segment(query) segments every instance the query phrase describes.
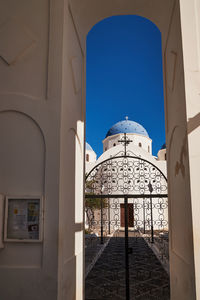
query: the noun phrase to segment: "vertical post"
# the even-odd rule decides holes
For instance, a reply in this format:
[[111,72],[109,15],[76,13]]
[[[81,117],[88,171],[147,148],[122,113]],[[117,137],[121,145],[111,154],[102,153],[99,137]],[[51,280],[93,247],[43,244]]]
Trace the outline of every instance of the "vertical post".
[[144,225],[144,229],[143,233],[145,234],[146,233],[145,222],[145,198],[143,198],[143,219]]
[[153,223],[153,215],[152,202],[152,198],[151,196],[153,191],[153,187],[151,183],[149,182],[148,186],[150,194],[150,202],[151,216],[151,243],[154,243],[154,238]]
[[101,243],[102,245],[104,241],[103,240],[103,201],[102,203],[103,199],[103,198],[100,199],[101,203],[100,201],[101,207],[100,205],[101,209]]
[[128,300],[130,299],[129,282],[129,249],[128,232],[128,198],[126,195],[124,199],[125,213],[125,258],[126,276],[126,300]]
[[125,149],[124,154],[126,157],[126,153],[127,141],[126,133],[124,133],[124,141],[125,139],[124,147],[124,151]]
[[108,223],[109,221],[108,225],[109,227],[108,230],[109,235],[111,231],[110,230],[110,199],[108,199]]
[[151,243],[154,243],[154,237],[153,222],[153,216],[152,201],[152,197],[150,197],[150,201],[151,215]]

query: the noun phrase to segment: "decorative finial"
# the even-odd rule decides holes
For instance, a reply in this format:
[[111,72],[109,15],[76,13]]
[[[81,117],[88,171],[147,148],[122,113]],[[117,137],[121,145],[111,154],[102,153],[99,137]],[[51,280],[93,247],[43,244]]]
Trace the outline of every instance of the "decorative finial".
[[128,120],[128,116],[126,116],[125,119]]

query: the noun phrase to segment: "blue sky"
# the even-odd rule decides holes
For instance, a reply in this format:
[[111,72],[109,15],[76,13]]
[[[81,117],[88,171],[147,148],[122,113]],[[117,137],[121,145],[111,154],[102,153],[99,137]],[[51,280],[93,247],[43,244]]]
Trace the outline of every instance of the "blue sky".
[[99,157],[103,150],[102,141],[110,127],[127,116],[132,120],[137,122],[144,126],[153,142],[153,153],[155,156],[165,140],[164,102],[163,89],[162,59],[161,38],[160,30],[150,21],[144,18],[137,16],[115,16],[103,20],[95,25],[88,34],[87,41],[87,57],[86,80],[86,140],[92,147]]

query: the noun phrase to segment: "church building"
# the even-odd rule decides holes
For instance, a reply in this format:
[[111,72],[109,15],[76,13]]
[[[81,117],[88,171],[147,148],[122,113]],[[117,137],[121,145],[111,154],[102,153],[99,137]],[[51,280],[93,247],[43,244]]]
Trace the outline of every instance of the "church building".
[[[137,230],[144,232],[146,227],[150,228],[151,223],[150,216],[150,202],[147,198],[150,193],[149,184],[152,188],[151,192],[155,195],[152,204],[154,229],[168,231],[168,198],[160,199],[159,194],[167,193],[167,189],[166,150],[165,143],[160,150],[157,156],[152,155],[152,140],[149,136],[147,130],[140,124],[127,118],[113,125],[108,131],[103,142],[103,153],[98,159],[96,154],[88,143],[86,143],[86,178],[89,174],[87,181],[94,187],[89,191],[94,194],[99,193],[105,196],[109,194],[110,198],[106,200],[109,207],[108,216],[106,218],[112,220],[110,223],[114,225],[112,229],[114,231],[124,227],[124,200],[122,196],[127,194],[129,195],[128,214],[128,222],[129,226]],[[115,195],[121,195],[121,197]]]
[[158,167],[167,178],[166,155],[166,145],[164,144],[158,152],[157,157],[152,155],[152,140],[149,136],[147,130],[140,124],[134,121],[130,120],[126,116],[125,120],[120,121],[113,125],[108,131],[103,142],[103,153],[98,159],[96,154],[90,144],[86,143],[85,159],[86,161],[86,173],[90,172],[94,166],[107,159],[116,156],[123,155],[124,147],[121,142],[125,133],[127,137],[130,142],[127,146],[127,154],[133,156],[140,157],[152,163]]

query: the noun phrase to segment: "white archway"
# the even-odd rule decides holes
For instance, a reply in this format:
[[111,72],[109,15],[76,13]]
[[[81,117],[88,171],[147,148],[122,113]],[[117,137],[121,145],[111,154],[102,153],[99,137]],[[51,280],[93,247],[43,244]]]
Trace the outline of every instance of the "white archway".
[[[199,70],[200,60],[199,56],[200,8],[200,0],[134,0],[67,0],[21,1],[17,5],[11,0],[2,4],[0,18],[0,38],[2,46],[0,50],[0,110],[12,110],[23,112],[32,119],[37,120],[38,125],[44,132],[46,147],[44,188],[45,208],[45,234],[40,251],[30,244],[28,245],[34,256],[38,256],[38,265],[31,260],[25,267],[23,263],[19,263],[9,250],[5,241],[0,253],[0,299],[13,300],[13,295],[21,300],[42,300],[83,299],[84,289],[83,264],[83,192],[85,99],[85,44],[87,33],[99,21],[110,16],[124,14],[142,16],[152,21],[161,30],[164,67],[165,89],[165,103],[168,161],[168,171],[171,236],[171,299],[197,299],[200,294],[200,272],[199,233],[200,223],[198,213],[200,209],[199,194],[199,175],[200,155],[199,147],[200,133]],[[10,266],[2,266],[1,257],[5,257],[10,262]],[[0,181],[0,192],[4,190],[3,177]],[[19,194],[26,193],[22,183]],[[26,165],[21,165],[21,174],[26,170]],[[17,180],[23,183],[23,176],[19,175]],[[20,249],[22,257],[27,247]]]
[[[184,75],[182,51],[182,43],[180,17],[180,9],[178,1],[170,2],[165,2],[165,5],[160,6],[157,1],[150,4],[142,1],[133,4],[131,1],[124,2],[123,5],[115,5],[114,0],[112,3],[93,1],[95,2],[88,1],[83,4],[78,1],[72,1],[70,5],[70,12],[73,18],[80,44],[83,53],[85,53],[85,40],[87,33],[96,23],[105,18],[110,16],[124,14],[136,14],[151,20],[160,29],[162,36],[162,43],[164,67],[165,96],[166,131],[168,158],[169,196],[170,208],[170,228],[171,242],[170,246],[171,268],[171,284],[172,298],[181,297],[186,299],[189,297],[194,297],[195,292],[193,240],[191,203],[189,198],[183,196],[190,193],[188,157],[185,157],[184,168],[182,164],[182,152],[187,153],[187,141],[186,134],[187,130],[186,117]],[[190,285],[190,292],[187,296],[180,291],[184,289],[185,281]],[[182,237],[182,232],[187,232],[187,241]],[[177,109],[181,110],[178,116],[173,111]],[[178,279],[178,285],[181,289],[177,289],[177,277]],[[178,165],[176,173],[173,171]],[[185,173],[180,173],[183,168]],[[182,150],[178,145],[182,144]],[[180,264],[180,257],[183,259]],[[188,269],[188,261],[190,266]]]

